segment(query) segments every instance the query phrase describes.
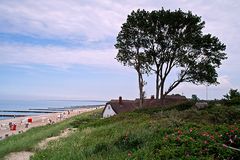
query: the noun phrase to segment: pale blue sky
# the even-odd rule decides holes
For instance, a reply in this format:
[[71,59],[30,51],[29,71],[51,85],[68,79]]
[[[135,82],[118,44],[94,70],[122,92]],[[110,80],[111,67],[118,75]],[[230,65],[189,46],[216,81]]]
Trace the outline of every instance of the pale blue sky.
[[[1,0],[0,9],[0,99],[92,99],[107,100],[121,96],[128,99],[132,99],[138,97],[137,76],[134,70],[123,66],[117,62],[114,58],[117,52],[114,48],[115,40],[117,35],[120,30],[121,24],[125,22],[127,16],[132,10],[141,9],[151,10],[164,8],[174,10],[180,8],[185,11],[189,10],[198,15],[206,22],[204,32],[213,34],[218,37],[221,41],[227,45],[227,54],[228,58],[218,70],[220,85],[208,87],[208,94],[210,99],[221,98],[231,88],[236,88],[240,89],[239,62],[240,57],[239,52],[240,37],[239,30],[240,26],[239,15],[240,1],[236,0],[227,1],[217,0],[204,1],[204,0],[189,1],[185,0],[140,0],[136,1],[128,0],[124,0],[119,2],[111,0],[98,1],[74,0],[65,1],[53,0],[44,1],[24,0],[20,1],[16,0]],[[205,99],[206,95],[206,87],[187,84],[182,84],[173,92],[183,94],[189,97],[193,94],[197,94],[201,98]],[[146,87],[146,92],[148,97],[155,93],[154,86],[154,75],[145,78],[148,83]],[[174,74],[169,78],[169,82],[174,79]]]

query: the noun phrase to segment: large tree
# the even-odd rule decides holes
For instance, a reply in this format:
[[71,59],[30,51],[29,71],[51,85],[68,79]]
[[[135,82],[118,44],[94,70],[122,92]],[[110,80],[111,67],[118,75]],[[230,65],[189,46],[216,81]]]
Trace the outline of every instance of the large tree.
[[[156,74],[156,98],[159,98],[159,93],[162,99],[163,98],[181,83],[184,82],[191,82],[195,84],[217,84],[217,75],[216,68],[221,65],[221,60],[225,59],[226,55],[223,51],[225,50],[226,46],[218,40],[218,38],[209,34],[203,34],[202,30],[204,27],[205,22],[201,21],[201,17],[192,14],[190,11],[186,13],[180,10],[172,11],[162,9],[158,11],[153,11],[149,14],[146,27],[144,30],[148,37],[148,44],[145,50],[152,58],[152,60],[149,65],[151,65],[153,70]],[[169,87],[165,90],[165,83],[168,76],[173,72],[176,76],[175,80],[170,83]]]
[[[123,24],[122,29],[118,35],[117,39],[117,43],[115,46],[118,50],[117,60],[126,65],[133,66],[137,70],[139,79],[142,79],[142,74],[149,71],[149,67],[156,75],[156,98],[162,97],[162,99],[174,89],[182,82],[190,82],[196,84],[218,84],[217,79],[218,75],[216,70],[221,64],[222,60],[226,59],[226,53],[224,53],[226,46],[220,42],[218,38],[209,34],[203,34],[202,30],[204,27],[205,22],[200,19],[202,18],[189,12],[186,13],[180,10],[173,11],[161,9],[162,10],[148,12],[144,10],[133,11],[127,18],[127,22]],[[176,75],[175,79],[170,84],[166,90],[165,84],[169,75]],[[143,80],[139,80],[140,98],[141,99],[143,91]]]
[[143,74],[148,72],[148,65],[146,56],[146,52],[144,52],[144,49],[147,48],[146,44],[146,33],[144,32],[143,31],[146,26],[145,20],[147,19],[147,12],[143,10],[142,11],[138,10],[139,11],[134,11],[128,16],[127,21],[127,22],[122,25],[121,30],[118,35],[117,38],[117,42],[115,46],[118,50],[118,55],[117,53],[116,59],[124,65],[132,67],[137,71],[138,77],[139,90],[140,104],[139,103],[140,108],[142,107],[144,96],[144,88],[145,82],[143,78]]

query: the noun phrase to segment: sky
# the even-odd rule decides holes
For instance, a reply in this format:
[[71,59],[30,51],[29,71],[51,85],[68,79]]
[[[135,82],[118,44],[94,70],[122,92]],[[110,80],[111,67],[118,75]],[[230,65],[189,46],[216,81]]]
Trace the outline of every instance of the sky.
[[[190,0],[123,0],[119,1],[109,0],[70,0],[66,1],[62,0],[41,0],[37,1],[31,0],[1,0],[0,7],[0,99],[22,99],[26,100],[39,99],[59,99],[70,100],[75,99],[86,100],[108,100],[117,98],[121,96],[125,99],[135,99],[138,95],[138,90],[137,75],[135,70],[131,68],[123,66],[114,59],[118,51],[114,48],[117,35],[121,29],[121,25],[126,21],[127,16],[132,10],[143,9],[150,11],[153,10],[166,9],[175,10],[180,8],[184,11],[191,11],[201,17],[206,23],[203,32],[211,34],[218,37],[227,47],[226,52],[228,57],[217,71],[219,76],[218,79],[219,85],[215,86],[194,85],[187,83],[183,83],[172,92],[177,93],[190,97],[195,94],[202,99],[220,99],[228,92],[230,88],[240,89],[239,63],[240,57],[239,51],[240,37],[239,31],[240,25],[239,17],[240,13],[240,1],[236,0]],[[145,89],[147,98],[155,93],[154,74],[144,78],[147,82]],[[174,80],[174,76],[168,79],[167,85]]]

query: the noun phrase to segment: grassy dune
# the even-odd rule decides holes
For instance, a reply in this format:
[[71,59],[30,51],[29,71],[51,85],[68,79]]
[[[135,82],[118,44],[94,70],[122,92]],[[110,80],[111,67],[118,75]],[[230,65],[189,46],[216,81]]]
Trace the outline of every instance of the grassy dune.
[[[187,109],[188,104],[166,109],[156,109],[140,110],[133,112],[120,115],[106,119],[100,119],[100,112],[89,115],[82,115],[70,124],[79,128],[77,132],[67,138],[57,141],[51,143],[47,149],[37,152],[33,158],[34,160],[43,159],[89,159],[93,160],[106,159],[219,159],[236,158],[240,156],[240,152],[224,147],[223,144],[234,147],[240,148],[239,138],[240,134],[239,126],[240,116],[240,107],[211,106],[210,108],[199,111],[195,109]],[[229,143],[229,139],[233,139],[234,143]]]
[[[70,127],[72,126],[69,124],[76,120],[76,116],[71,118],[70,118],[61,122],[52,125],[48,125],[39,127],[35,127],[28,130],[28,131],[21,134],[15,135],[8,138],[4,140],[0,141],[0,159],[3,159],[4,156],[12,152],[25,151],[35,151],[36,149],[36,145],[43,140],[49,137],[59,135],[60,131]],[[87,114],[89,113],[85,113],[83,114]]]
[[35,144],[46,137],[59,133],[60,130],[69,126],[79,128],[76,132],[72,133],[69,137],[50,142],[47,148],[43,150],[37,150],[35,155],[30,158],[36,160],[49,159],[53,159],[57,160],[62,159],[76,160],[83,159],[95,160],[108,159],[197,159],[227,159],[240,157],[240,152],[222,145],[224,144],[236,148],[240,148],[240,106],[234,106],[229,107],[223,106],[217,106],[213,105],[206,109],[198,110],[191,108],[191,104],[187,104],[164,109],[156,109],[138,110],[134,112],[122,114],[106,119],[101,119],[101,111],[84,114],[67,121],[51,126],[41,127],[33,129],[19,136],[11,137],[5,141],[0,142],[0,156],[15,150],[32,150]]

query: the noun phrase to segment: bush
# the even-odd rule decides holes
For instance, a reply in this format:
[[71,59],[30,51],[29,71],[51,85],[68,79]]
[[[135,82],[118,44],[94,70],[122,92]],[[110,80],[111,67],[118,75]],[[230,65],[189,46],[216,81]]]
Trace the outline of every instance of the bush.
[[234,98],[230,100],[223,100],[224,105],[231,106],[236,105],[240,105],[240,97],[235,97],[237,98]]
[[95,148],[94,146],[93,154],[96,154],[100,152],[107,151],[109,150],[109,148],[108,144],[104,143],[100,143],[96,144]]
[[129,134],[125,134],[127,135],[122,136],[119,138],[117,140],[114,144],[120,149],[123,150],[136,150],[140,148],[141,148],[141,147],[143,144],[143,140],[140,138],[136,136],[138,135]]
[[193,101],[187,101],[187,102],[176,105],[174,107],[176,110],[181,111],[189,109],[194,106],[195,102]]
[[92,120],[91,117],[81,117],[83,118],[78,118],[69,124],[72,126],[76,128],[82,125],[84,125],[88,123]]

